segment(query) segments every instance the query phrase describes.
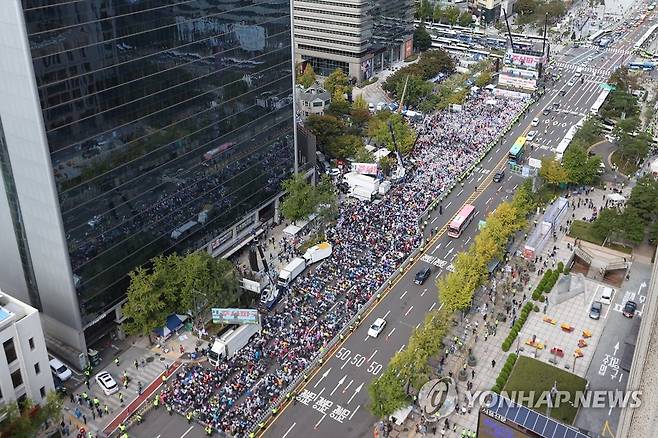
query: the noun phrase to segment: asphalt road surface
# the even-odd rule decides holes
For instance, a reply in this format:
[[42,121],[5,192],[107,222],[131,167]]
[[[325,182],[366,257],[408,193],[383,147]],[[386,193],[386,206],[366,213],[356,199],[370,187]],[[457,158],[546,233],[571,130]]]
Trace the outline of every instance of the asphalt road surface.
[[[552,154],[569,129],[587,114],[601,91],[600,86],[616,68],[628,62],[631,47],[654,21],[649,19],[642,27],[631,29],[630,36],[624,36],[609,49],[600,51],[592,47],[567,48],[554,55],[553,70],[562,68],[561,80],[549,85],[545,94],[503,140],[501,146],[495,147],[467,179],[463,188],[459,186],[443,201],[443,215],[438,215],[438,208],[429,219],[429,228],[440,229],[426,249],[380,301],[362,320],[362,324],[343,342],[298,392],[298,401],[283,408],[275,421],[265,431],[265,436],[274,438],[321,437],[361,438],[372,434],[372,426],[378,420],[369,413],[367,387],[371,379],[379,375],[394,354],[404,347],[413,329],[422,322],[426,312],[440,306],[434,284],[437,278],[449,270],[456,254],[470,245],[477,232],[477,224],[501,202],[510,198],[523,179],[507,170],[505,179],[500,183],[492,183],[492,177],[496,170],[506,167],[507,153],[516,138],[533,130],[538,131],[527,154],[535,158]],[[202,426],[194,423],[190,425],[179,415],[168,416],[164,410],[148,414],[143,424],[134,428],[134,436],[159,438],[180,437],[196,438],[204,435]],[[458,239],[449,238],[445,233],[446,225],[466,202],[474,205],[477,213],[472,223]],[[388,322],[378,338],[367,337],[368,327],[380,316]],[[431,266],[432,274],[423,285],[415,285],[413,281],[417,270]],[[583,67],[583,83],[575,77],[577,67]],[[534,118],[538,119],[538,126],[530,126]],[[551,109],[548,115],[542,114],[545,109]]]

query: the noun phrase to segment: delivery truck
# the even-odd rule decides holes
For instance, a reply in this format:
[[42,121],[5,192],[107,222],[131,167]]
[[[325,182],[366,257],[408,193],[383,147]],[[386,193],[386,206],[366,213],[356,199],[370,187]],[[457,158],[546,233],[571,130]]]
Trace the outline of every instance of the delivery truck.
[[304,253],[303,257],[308,265],[315,263],[324,259],[328,257],[332,254],[332,245],[328,242],[322,242],[318,244],[311,247]]
[[209,363],[213,366],[218,366],[221,358],[229,359],[234,356],[237,352],[245,346],[255,337],[261,332],[261,326],[259,322],[258,324],[252,324],[234,325],[219,337],[215,340],[207,355]]
[[288,287],[295,278],[305,269],[306,265],[305,259],[303,258],[296,257],[281,270],[279,275],[277,284],[284,287]]
[[349,195],[355,198],[363,200],[372,200],[372,198],[378,194],[380,181],[370,176],[360,174],[353,172],[349,172],[344,175],[344,181],[349,187]]

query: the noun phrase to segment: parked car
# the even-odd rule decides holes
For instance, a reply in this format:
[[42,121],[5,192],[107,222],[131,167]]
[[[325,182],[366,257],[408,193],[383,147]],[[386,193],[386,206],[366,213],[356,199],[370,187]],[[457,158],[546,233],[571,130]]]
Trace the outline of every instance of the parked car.
[[633,318],[635,314],[637,307],[637,306],[636,302],[632,301],[627,301],[625,305],[624,306],[622,313],[625,317],[629,318]]
[[594,301],[591,306],[589,314],[589,318],[597,320],[600,318],[602,309],[602,303],[599,301]]
[[102,371],[94,377],[96,381],[105,395],[111,395],[119,391],[119,388],[116,382],[110,374],[110,373],[106,371]]
[[58,377],[62,382],[67,380],[71,378],[72,374],[71,370],[59,360],[53,357],[49,362],[52,374]]
[[493,177],[493,182],[499,183],[500,182],[504,179],[505,175],[505,173],[503,170],[499,170],[501,171],[496,172]]
[[415,276],[414,283],[418,285],[422,285],[428,278],[431,272],[431,271],[430,267],[426,267],[417,272]]
[[531,126],[535,127],[539,125],[539,118],[534,118],[531,123]]
[[545,116],[550,114],[550,110],[549,108],[545,108],[542,113],[544,116],[545,114]]
[[527,141],[533,141],[537,134],[537,131],[535,130],[531,131],[529,131],[526,136]]
[[608,286],[604,287],[602,292],[601,295],[600,301],[604,304],[610,305],[612,300],[612,297],[614,293],[614,289]]
[[379,337],[378,336],[383,330],[386,325],[386,321],[382,318],[377,318],[373,324],[369,327],[368,332],[368,336],[375,338]]

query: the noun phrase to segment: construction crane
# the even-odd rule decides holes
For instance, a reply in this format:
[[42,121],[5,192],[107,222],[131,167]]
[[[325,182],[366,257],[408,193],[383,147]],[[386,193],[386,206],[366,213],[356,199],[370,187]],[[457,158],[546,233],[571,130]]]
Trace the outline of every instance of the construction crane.
[[406,94],[407,86],[409,78],[409,75],[407,75],[405,81],[404,87],[403,88],[403,92],[401,97],[399,106],[396,112],[400,113],[402,111],[404,99]]
[[391,121],[389,121],[388,126],[391,136],[397,159],[397,167],[395,171],[392,176],[394,180],[398,181],[404,178],[406,171],[402,158],[401,154],[397,145],[394,132]]

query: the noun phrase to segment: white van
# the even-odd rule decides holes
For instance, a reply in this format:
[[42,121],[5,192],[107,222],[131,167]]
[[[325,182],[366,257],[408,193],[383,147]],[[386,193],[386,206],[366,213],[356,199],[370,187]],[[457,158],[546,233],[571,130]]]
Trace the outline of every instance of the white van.
[[603,304],[610,305],[614,294],[614,289],[606,286],[607,287],[603,287],[603,291],[602,291],[600,300]]
[[59,360],[53,357],[49,362],[52,374],[58,377],[61,381],[65,381],[71,378],[72,374],[71,370]]

